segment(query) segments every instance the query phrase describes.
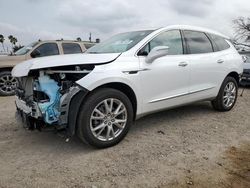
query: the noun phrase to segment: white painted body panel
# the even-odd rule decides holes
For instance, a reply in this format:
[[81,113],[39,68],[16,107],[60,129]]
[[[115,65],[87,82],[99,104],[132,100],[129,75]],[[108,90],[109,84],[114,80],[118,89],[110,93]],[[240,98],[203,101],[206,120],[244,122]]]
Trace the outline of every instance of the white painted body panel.
[[[193,95],[197,100],[201,100],[204,98],[211,98],[216,97],[219,91],[221,85],[226,76],[231,72],[236,72],[241,75],[242,71],[242,61],[238,53],[230,43],[231,48],[217,52],[202,54],[194,54],[188,55],[190,60],[188,60],[190,67],[191,71],[190,82],[190,93],[201,90],[205,90],[204,92],[200,92]],[[192,96],[191,98],[193,101],[194,99]],[[220,60],[223,63],[219,63]]]
[[54,67],[63,66],[75,65],[84,64],[99,64],[106,63],[112,61],[117,58],[120,54],[121,53],[114,53],[112,54],[78,54],[55,56],[45,57],[34,59],[30,59],[32,60],[25,61],[15,66],[12,71],[12,75],[16,77],[18,77],[27,76],[30,70],[34,70],[39,69]]
[[171,56],[167,56],[156,59],[154,62],[149,64],[145,62],[145,58],[143,57],[140,58],[140,65],[142,69],[148,69],[148,71],[144,71],[140,72],[141,84],[141,89],[143,93],[143,100],[144,98],[143,104],[144,114],[151,111],[155,111],[183,103],[187,102],[184,97],[175,97],[188,93],[189,89],[190,71],[190,67],[180,67],[179,64],[180,62],[184,62],[186,59],[184,55],[179,55]]
[[142,113],[142,102],[143,98],[141,93],[140,76],[139,74],[128,74],[127,71],[134,70],[139,70],[139,62],[137,57],[127,57],[122,55],[113,62],[108,64],[107,64],[96,66],[94,70],[86,76],[83,78],[77,81],[77,83],[90,91],[91,91],[100,86],[109,83],[115,83],[113,82],[123,83],[129,86],[134,92],[136,96],[137,100],[137,112],[138,114]]

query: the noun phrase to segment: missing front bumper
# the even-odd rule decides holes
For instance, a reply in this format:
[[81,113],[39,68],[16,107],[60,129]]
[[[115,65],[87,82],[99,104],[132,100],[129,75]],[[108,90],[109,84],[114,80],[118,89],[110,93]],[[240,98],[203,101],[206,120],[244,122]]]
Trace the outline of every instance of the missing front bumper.
[[75,132],[76,122],[77,116],[80,106],[81,102],[88,92],[89,91],[79,86],[74,86],[69,89],[69,91],[61,96],[58,111],[60,115],[58,116],[58,120],[52,123],[53,124],[48,124],[46,121],[46,114],[42,113],[39,107],[39,103],[33,101],[28,103],[16,96],[16,105],[18,114],[20,115],[24,124],[26,128],[31,129],[40,129],[38,130],[47,129],[58,129],[56,130],[66,129],[68,133],[68,135],[73,136]]

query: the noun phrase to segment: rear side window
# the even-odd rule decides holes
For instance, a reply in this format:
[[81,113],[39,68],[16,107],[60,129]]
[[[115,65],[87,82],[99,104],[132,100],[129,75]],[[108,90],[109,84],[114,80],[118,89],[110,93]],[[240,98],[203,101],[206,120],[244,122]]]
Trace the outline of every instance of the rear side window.
[[213,48],[211,43],[209,39],[206,35],[205,33],[201,32],[193,31],[189,31],[185,30],[184,32],[183,30],[184,35],[188,50],[189,54],[193,54],[208,53],[213,52]]
[[230,48],[230,46],[226,41],[225,39],[219,36],[211,34],[209,34],[210,37],[212,41],[214,47],[214,51],[220,51],[225,50],[229,48]]
[[59,55],[59,51],[58,47],[56,43],[45,43],[43,44],[42,44],[38,47],[36,49],[39,53],[40,54],[36,57],[40,57],[54,55]]
[[62,47],[64,52],[64,54],[71,54],[82,53],[82,51],[80,45],[76,43],[62,43]]

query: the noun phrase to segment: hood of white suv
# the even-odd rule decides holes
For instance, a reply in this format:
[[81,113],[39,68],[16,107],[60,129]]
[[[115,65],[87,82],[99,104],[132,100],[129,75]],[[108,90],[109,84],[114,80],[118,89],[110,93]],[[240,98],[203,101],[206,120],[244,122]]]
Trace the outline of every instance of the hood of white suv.
[[12,75],[15,77],[20,77],[27,76],[30,70],[35,70],[49,68],[53,67],[68,66],[73,65],[94,64],[99,64],[108,63],[113,61],[121,54],[119,53],[95,54],[85,53],[83,54],[66,55],[54,56],[46,57],[28,60],[21,63],[15,66],[12,71]]

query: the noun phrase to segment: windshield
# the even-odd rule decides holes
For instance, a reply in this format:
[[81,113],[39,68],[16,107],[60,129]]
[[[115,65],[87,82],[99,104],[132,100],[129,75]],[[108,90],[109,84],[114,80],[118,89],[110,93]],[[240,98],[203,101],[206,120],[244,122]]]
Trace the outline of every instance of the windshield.
[[121,53],[126,51],[130,49],[134,46],[149,34],[154,30],[146,30],[144,31],[137,31],[124,33],[118,34],[105,41],[95,45],[87,50],[86,53]]
[[26,46],[25,46],[14,53],[16,54],[14,55],[23,55],[29,52],[32,48],[38,44],[38,42],[34,42],[30,44]]

